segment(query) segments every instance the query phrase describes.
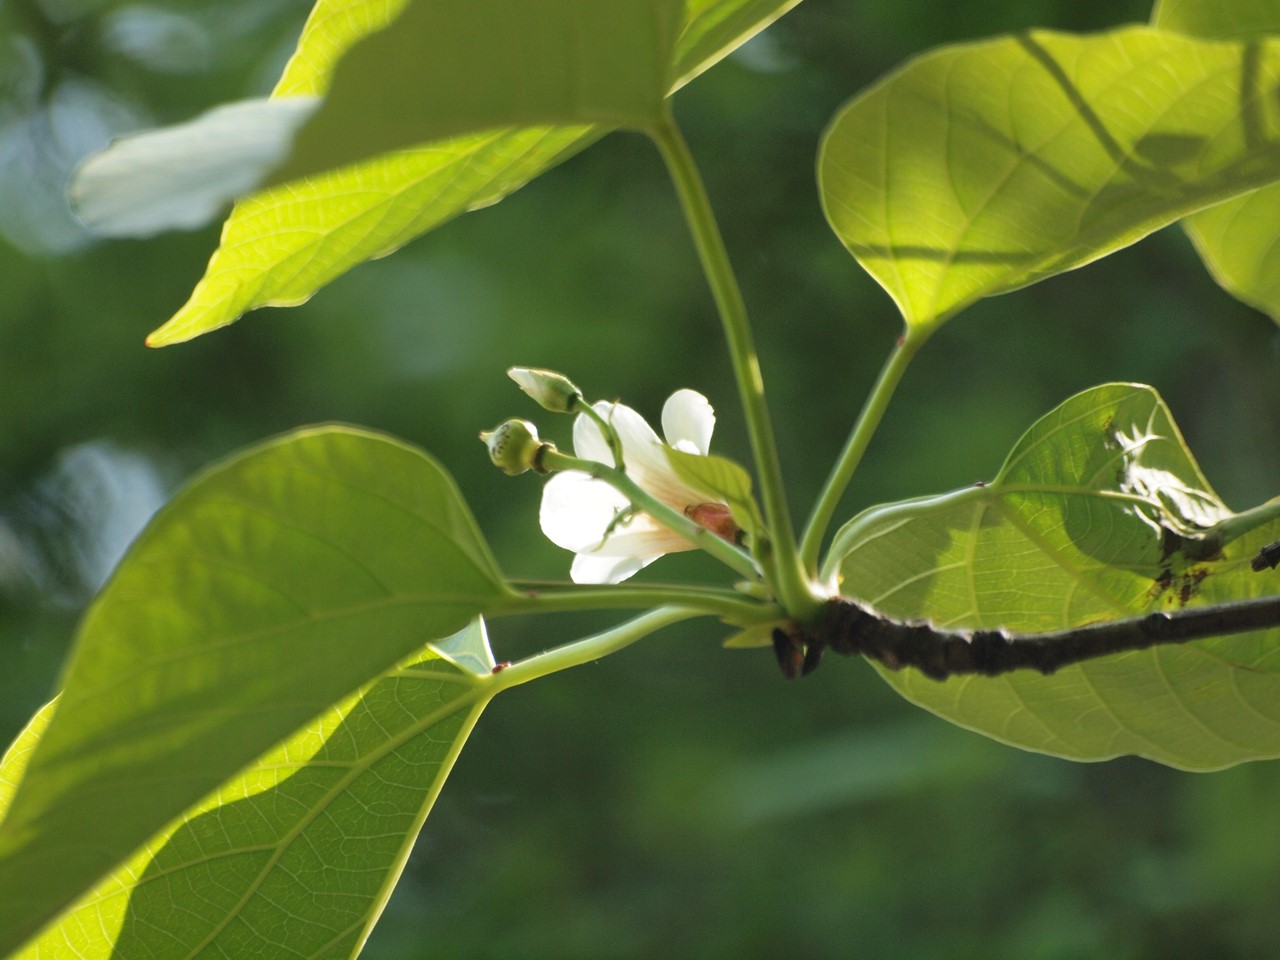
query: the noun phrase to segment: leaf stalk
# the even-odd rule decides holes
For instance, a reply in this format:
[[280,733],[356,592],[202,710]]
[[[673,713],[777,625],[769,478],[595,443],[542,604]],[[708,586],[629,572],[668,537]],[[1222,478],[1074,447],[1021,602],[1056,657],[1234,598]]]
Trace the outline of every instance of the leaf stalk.
[[911,361],[929,335],[920,328],[908,327],[891,352],[861,410],[853,428],[810,514],[800,548],[800,557],[805,569],[814,575],[818,567],[818,558],[822,543],[841,499],[887,409],[888,404]]
[[705,274],[718,309],[741,402],[765,513],[769,542],[757,545],[757,555],[767,579],[791,617],[803,622],[821,617],[824,600],[801,564],[789,512],[776,445],[766,403],[763,381],[742,295],[699,172],[690,151],[668,108],[662,122],[648,131],[658,147],[673,182]]

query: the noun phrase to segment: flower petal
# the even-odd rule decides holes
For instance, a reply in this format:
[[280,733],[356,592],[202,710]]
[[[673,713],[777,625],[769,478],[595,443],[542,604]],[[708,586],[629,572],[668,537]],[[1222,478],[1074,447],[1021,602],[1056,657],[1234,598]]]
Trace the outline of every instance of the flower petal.
[[653,448],[660,448],[661,440],[641,415],[631,408],[623,404],[613,404],[610,411],[602,413],[615,429],[622,444],[624,458],[629,468],[633,456],[643,457],[652,455]]
[[660,525],[648,515],[642,513],[634,516],[626,523],[617,525],[602,541],[576,551],[598,556],[635,556],[658,555],[696,549],[692,542]]
[[666,447],[643,418],[629,407],[617,404],[612,413],[612,421],[622,443],[626,472],[640,487],[665,504],[679,512],[703,498],[677,477],[668,460]]
[[707,456],[716,420],[713,408],[704,396],[692,389],[681,389],[672,394],[665,403],[662,414],[662,426],[667,443],[675,448]]
[[571,568],[571,578],[575,583],[586,584],[616,584],[628,578],[658,558],[658,555],[643,557],[603,557],[592,554],[577,554]]
[[606,484],[578,471],[567,471],[555,475],[544,486],[540,510],[540,522],[543,533],[553,542],[566,549],[576,551],[589,550],[598,545],[618,512],[627,509],[629,502],[623,495]]
[[[615,466],[612,454],[600,428],[590,417],[580,414],[575,419],[573,426],[573,443],[575,455],[580,458]],[[602,401],[592,406],[607,422],[616,404]]]

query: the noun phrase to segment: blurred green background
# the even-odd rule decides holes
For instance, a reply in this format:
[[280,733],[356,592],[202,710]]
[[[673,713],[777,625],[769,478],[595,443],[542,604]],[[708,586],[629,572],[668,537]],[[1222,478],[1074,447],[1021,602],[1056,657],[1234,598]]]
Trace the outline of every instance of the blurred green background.
[[[597,398],[619,397],[654,419],[674,388],[694,386],[718,405],[717,452],[747,460],[746,441],[712,304],[655,150],[639,136],[614,135],[491,209],[469,215],[332,285],[300,309],[264,311],[190,344],[149,352],[141,340],[182,303],[216,243],[217,228],[137,242],[94,242],[70,219],[61,192],[71,165],[114,132],[183,119],[214,103],[267,91],[292,46],[308,5],[292,0],[128,4],[73,0],[10,0],[0,3],[0,728],[6,742],[52,690],[78,614],[136,529],[186,475],[240,446],[305,423],[337,419],[385,429],[428,448],[454,471],[506,571],[516,576],[565,576],[570,558],[540,536],[536,478],[505,479],[489,466],[475,433],[510,415],[530,416],[564,443],[569,425],[535,409],[502,374],[510,364],[553,366]],[[784,683],[768,651],[721,651],[722,626],[704,621],[663,633],[620,655],[501,697],[478,725],[364,954],[370,958],[499,957],[1253,958],[1273,957],[1280,941],[1280,764],[1255,764],[1212,775],[1187,775],[1135,759],[1087,766],[1019,752],[949,726],[900,701],[864,663],[834,659],[804,682]],[[676,111],[706,176],[754,321],[794,512],[803,517],[899,327],[890,303],[825,228],[812,181],[816,140],[838,104],[902,60],[935,44],[1037,26],[1086,31],[1148,17],[1139,0],[995,0],[991,3],[807,0],[772,29],[676,96]],[[1161,390],[1218,492],[1238,510],[1275,495],[1280,468],[1280,335],[1273,323],[1217,290],[1176,228],[1088,268],[974,307],[941,331],[910,371],[841,511],[989,479],[1026,425],[1074,392],[1109,379],[1148,382]],[[495,623],[498,659],[520,656],[606,625],[597,617]],[[656,577],[720,577],[715,564],[686,554],[657,563]]]

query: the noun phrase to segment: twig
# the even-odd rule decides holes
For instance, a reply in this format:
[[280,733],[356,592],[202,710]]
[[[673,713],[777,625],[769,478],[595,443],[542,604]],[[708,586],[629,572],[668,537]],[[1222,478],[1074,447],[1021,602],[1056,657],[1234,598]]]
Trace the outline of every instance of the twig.
[[1257,554],[1251,561],[1251,569],[1257,573],[1267,569],[1275,569],[1280,563],[1280,539],[1262,547]]
[[835,598],[829,603],[825,621],[817,630],[775,630],[773,640],[780,667],[788,679],[815,670],[826,648],[845,655],[860,654],[874,659],[895,670],[912,666],[936,681],[967,674],[996,676],[1020,669],[1032,669],[1048,675],[1065,666],[1113,654],[1280,626],[1280,595],[1170,612],[1157,612],[1130,619],[1093,624],[1049,633],[1019,634],[1001,630],[947,632],[926,623],[904,623],[876,614],[847,598]]

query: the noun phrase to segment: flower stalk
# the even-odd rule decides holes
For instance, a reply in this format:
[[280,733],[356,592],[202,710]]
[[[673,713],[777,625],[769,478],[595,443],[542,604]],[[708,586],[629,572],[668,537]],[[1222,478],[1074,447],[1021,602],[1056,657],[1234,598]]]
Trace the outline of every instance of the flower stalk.
[[699,611],[681,607],[670,606],[657,609],[604,632],[547,651],[518,662],[483,682],[496,692],[597,660],[622,649],[663,627],[699,615]]

